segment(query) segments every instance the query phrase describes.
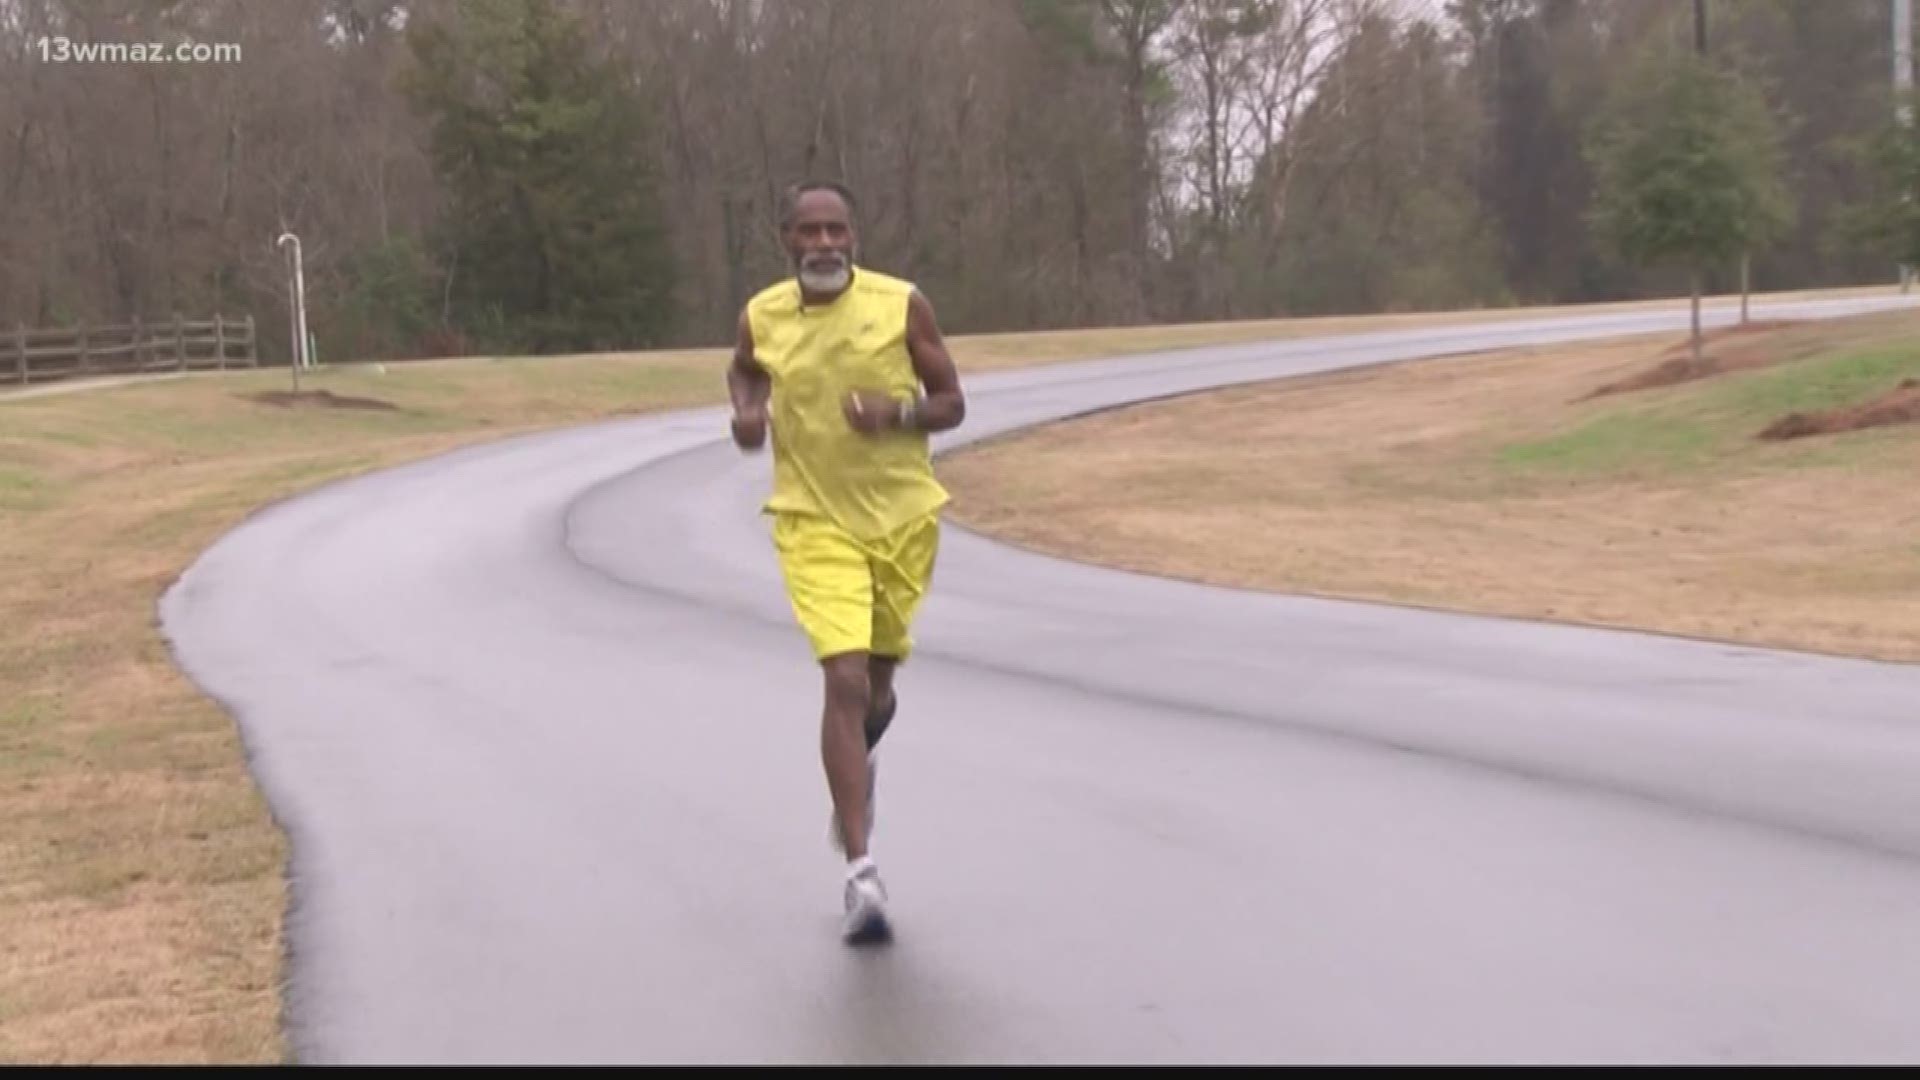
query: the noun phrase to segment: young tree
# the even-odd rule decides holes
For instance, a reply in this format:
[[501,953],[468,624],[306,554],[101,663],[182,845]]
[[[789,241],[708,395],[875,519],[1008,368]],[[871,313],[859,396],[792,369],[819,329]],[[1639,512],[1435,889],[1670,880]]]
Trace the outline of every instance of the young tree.
[[1692,352],[1696,363],[1701,357],[1700,301],[1703,272],[1765,245],[1790,222],[1791,206],[1781,175],[1781,154],[1775,121],[1765,101],[1753,85],[1693,54],[1651,56],[1648,68],[1621,84],[1620,92],[1598,118],[1588,151],[1597,177],[1592,219],[1597,230],[1626,260],[1643,266],[1678,265],[1688,270],[1692,300]]

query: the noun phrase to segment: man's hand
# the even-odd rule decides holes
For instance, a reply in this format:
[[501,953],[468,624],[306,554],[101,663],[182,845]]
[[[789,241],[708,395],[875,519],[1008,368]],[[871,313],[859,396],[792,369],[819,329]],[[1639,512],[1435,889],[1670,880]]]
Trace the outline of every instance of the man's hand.
[[884,392],[858,390],[848,393],[843,399],[843,412],[850,426],[863,434],[871,435],[898,428],[904,413],[904,402]]
[[930,302],[917,290],[910,295],[906,341],[915,372],[926,394],[913,402],[875,391],[852,391],[843,400],[843,410],[852,429],[871,436],[888,430],[907,430],[929,434],[950,430],[963,422],[967,406],[954,363],[945,344]]
[[736,411],[732,418],[731,425],[732,437],[737,446],[745,450],[759,450],[764,444],[767,431],[767,416],[764,409],[752,408],[745,411]]

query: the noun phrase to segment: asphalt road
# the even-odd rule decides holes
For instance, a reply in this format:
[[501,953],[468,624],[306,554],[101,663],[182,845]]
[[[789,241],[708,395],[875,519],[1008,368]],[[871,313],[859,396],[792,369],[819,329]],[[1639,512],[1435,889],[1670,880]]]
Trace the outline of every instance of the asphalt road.
[[[304,1062],[1913,1062],[1920,1048],[1920,669],[1620,633],[1222,590],[1064,563],[950,529],[881,765],[876,846],[900,936],[888,950],[850,951],[836,938],[842,868],[827,843],[827,797],[818,759],[818,677],[786,606],[758,510],[770,463],[734,451],[721,413],[708,409],[507,440],[335,485],[264,510],[210,549],[163,599],[164,626],[185,669],[237,717],[257,776],[293,843],[288,1021]],[[1198,350],[973,378],[970,423],[941,447],[1090,409],[1213,386],[1384,360],[1682,326],[1685,312],[1553,319]],[[1757,315],[1819,317],[1871,306],[1855,301],[1760,308]]]

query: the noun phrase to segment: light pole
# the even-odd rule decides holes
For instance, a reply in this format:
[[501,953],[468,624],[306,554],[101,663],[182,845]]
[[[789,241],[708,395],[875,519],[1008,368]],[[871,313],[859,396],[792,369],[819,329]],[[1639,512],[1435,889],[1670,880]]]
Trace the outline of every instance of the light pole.
[[[1892,0],[1892,21],[1893,85],[1896,97],[1896,119],[1903,128],[1911,123],[1912,119],[1906,96],[1911,89],[1913,82],[1912,29],[1911,0]],[[1913,268],[1904,264],[1900,268],[1900,284],[1903,294],[1910,290],[1913,278]],[[1911,137],[1901,132],[1902,140]]]
[[283,232],[276,244],[283,247],[291,241],[292,246],[292,297],[291,312],[294,344],[293,365],[296,371],[301,368],[310,366],[307,343],[307,329],[304,296],[304,285],[301,246],[298,237],[290,232]]
[[1897,97],[1898,116],[1903,123],[1910,119],[1904,96],[1911,88],[1913,83],[1912,30],[1911,0],[1892,0],[1893,27],[1893,84]]

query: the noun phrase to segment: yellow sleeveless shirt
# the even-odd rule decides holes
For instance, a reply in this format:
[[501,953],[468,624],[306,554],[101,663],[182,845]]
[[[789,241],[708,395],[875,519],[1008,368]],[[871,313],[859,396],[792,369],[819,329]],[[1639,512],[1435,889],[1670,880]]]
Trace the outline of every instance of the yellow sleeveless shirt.
[[767,511],[809,513],[825,517],[862,540],[877,539],[942,507],[950,497],[933,473],[927,435],[919,432],[885,431],[869,437],[852,429],[843,413],[843,397],[854,389],[883,391],[899,399],[909,399],[921,389],[906,342],[911,283],[856,266],[848,289],[824,306],[803,306],[799,282],[790,278],[760,291],[746,305],[756,358],[771,376],[770,424],[774,466],[773,489],[763,508]]

